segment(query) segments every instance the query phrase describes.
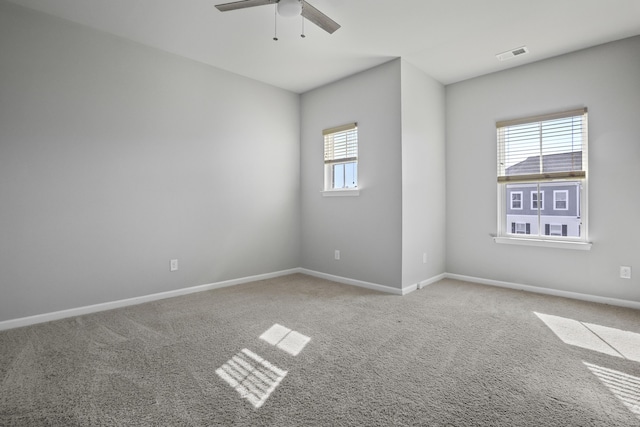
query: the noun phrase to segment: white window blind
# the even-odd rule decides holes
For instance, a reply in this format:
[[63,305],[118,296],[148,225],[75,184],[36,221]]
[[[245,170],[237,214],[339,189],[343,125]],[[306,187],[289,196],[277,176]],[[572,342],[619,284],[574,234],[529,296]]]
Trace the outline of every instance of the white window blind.
[[498,183],[510,182],[547,181],[557,179],[584,179],[586,174],[587,108],[559,113],[523,119],[500,122],[496,123],[498,142]]
[[358,156],[358,145],[357,122],[329,129],[323,130],[324,140],[324,160],[325,164],[331,164],[356,161]]

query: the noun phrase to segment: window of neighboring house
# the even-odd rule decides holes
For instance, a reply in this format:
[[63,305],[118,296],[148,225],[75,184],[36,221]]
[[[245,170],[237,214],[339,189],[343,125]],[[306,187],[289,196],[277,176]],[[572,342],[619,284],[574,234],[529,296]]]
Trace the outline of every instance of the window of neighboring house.
[[568,230],[568,228],[566,224],[545,224],[545,235],[556,236],[567,236]]
[[529,234],[531,233],[530,228],[530,223],[526,223],[512,222],[512,226],[511,224],[513,234]]
[[324,191],[356,189],[358,186],[358,135],[357,122],[329,129],[323,130],[324,140],[324,161],[325,167],[324,174]]
[[[507,121],[497,123],[498,164],[497,175],[499,204],[498,215],[498,238],[507,237],[514,234],[521,234],[522,227],[518,223],[531,224],[533,233],[526,237],[539,240],[570,240],[587,243],[586,200],[587,170],[587,108],[560,113]],[[544,190],[553,192],[553,212],[544,212]],[[522,189],[531,194],[529,210],[523,208]],[[515,209],[523,209],[516,214],[510,211]],[[556,220],[562,215],[562,223]]]
[[553,191],[554,201],[554,210],[567,210],[569,209],[568,204],[568,190],[555,190]]
[[538,210],[543,211],[544,209],[544,191],[532,191],[531,194],[531,210]]
[[521,210],[522,208],[522,204],[523,192],[521,191],[512,191],[510,192],[511,198],[511,209],[516,210]]

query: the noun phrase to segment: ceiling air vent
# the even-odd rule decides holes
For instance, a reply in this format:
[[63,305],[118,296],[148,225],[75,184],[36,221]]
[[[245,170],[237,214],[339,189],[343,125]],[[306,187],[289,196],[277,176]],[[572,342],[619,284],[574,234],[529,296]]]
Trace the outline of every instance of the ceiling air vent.
[[503,61],[511,59],[528,53],[529,52],[528,47],[525,46],[507,51],[496,55],[497,58],[501,61]]

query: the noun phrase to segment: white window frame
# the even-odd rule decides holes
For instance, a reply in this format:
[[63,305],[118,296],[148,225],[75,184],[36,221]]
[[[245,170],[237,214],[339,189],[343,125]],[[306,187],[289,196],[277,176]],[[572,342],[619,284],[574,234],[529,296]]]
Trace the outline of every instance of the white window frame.
[[[359,195],[358,182],[358,174],[359,170],[358,157],[358,126],[356,122],[347,124],[323,130],[324,148],[324,191],[322,192],[324,196],[355,196]],[[335,165],[346,165],[351,163],[355,164],[355,186],[335,187],[334,176]],[[336,146],[335,141],[337,137],[340,141],[340,145]]]
[[[498,205],[497,232],[493,239],[497,243],[583,250],[591,250],[592,244],[588,238],[588,217],[587,212],[588,202],[588,149],[587,108],[527,118],[505,121],[496,123],[498,140],[498,182],[497,201]],[[571,117],[578,117],[582,124],[580,128],[581,135],[581,170],[550,172],[542,168],[543,164],[548,166],[543,136],[540,136],[540,172],[526,175],[507,176],[505,172],[508,164],[505,160],[505,148],[501,143],[501,127],[535,123],[561,119]],[[564,182],[571,183],[580,182],[582,189],[579,199],[578,213],[580,236],[544,236],[544,226],[541,219],[544,202],[544,194],[542,198],[542,204],[538,213],[538,233],[529,235],[511,234],[511,221],[507,221],[507,209],[511,204],[511,196],[507,188],[507,184],[527,183],[540,185],[545,182],[552,182],[559,186]],[[567,211],[569,201],[567,196]]]
[[[554,190],[553,193],[553,201],[554,199],[553,208],[554,210],[565,211],[569,210],[569,194],[568,190]],[[557,203],[562,201],[566,202],[565,203],[565,207],[563,208],[558,208]],[[560,194],[564,194],[564,200],[559,200],[558,195]]]
[[[523,200],[523,191],[510,191],[509,193],[511,210],[522,210],[524,201]],[[520,202],[520,207],[514,207],[514,201],[513,195],[516,195],[514,194],[519,194],[520,196],[520,200],[516,200]]]
[[[544,209],[544,190],[538,191],[539,190],[535,190],[531,192],[531,205],[530,203],[531,210],[538,210],[543,211]],[[535,194],[540,194],[539,200],[534,200],[534,195],[537,195]],[[534,206],[534,202],[535,202],[540,206]]]
[[[523,234],[521,235],[527,234],[526,231],[526,223],[522,222],[515,222],[515,234]],[[522,232],[519,231],[519,229],[520,227]]]

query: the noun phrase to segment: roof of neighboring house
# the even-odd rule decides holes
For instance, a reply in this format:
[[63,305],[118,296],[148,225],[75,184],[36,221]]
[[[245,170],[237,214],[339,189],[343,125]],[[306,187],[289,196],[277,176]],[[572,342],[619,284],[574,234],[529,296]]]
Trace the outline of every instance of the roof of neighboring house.
[[[571,152],[545,155],[542,156],[543,168],[543,172],[550,172],[571,171],[582,170],[582,151]],[[532,156],[518,163],[506,168],[505,175],[519,175],[540,173],[540,156]]]

